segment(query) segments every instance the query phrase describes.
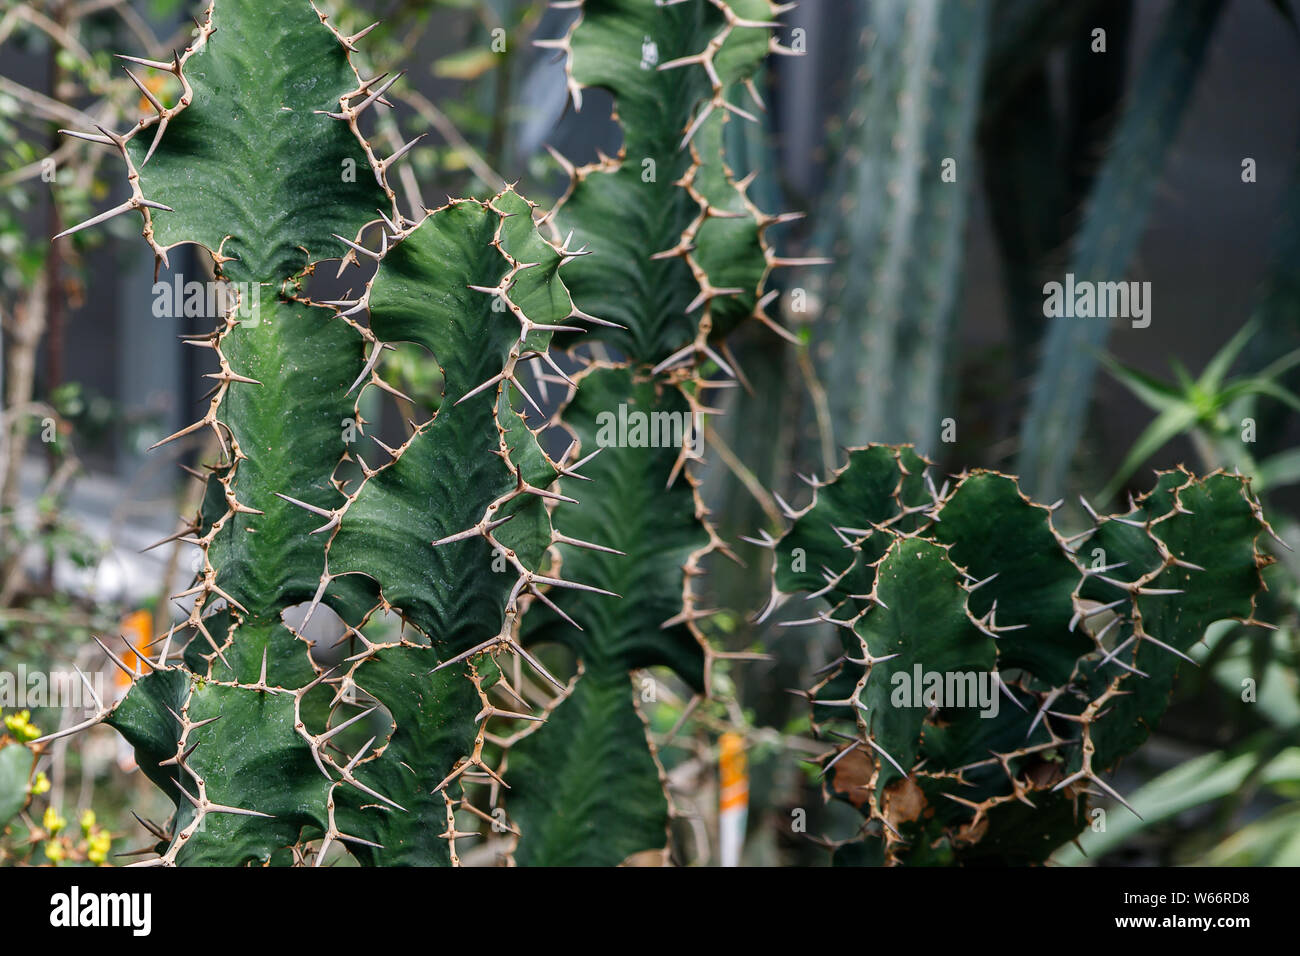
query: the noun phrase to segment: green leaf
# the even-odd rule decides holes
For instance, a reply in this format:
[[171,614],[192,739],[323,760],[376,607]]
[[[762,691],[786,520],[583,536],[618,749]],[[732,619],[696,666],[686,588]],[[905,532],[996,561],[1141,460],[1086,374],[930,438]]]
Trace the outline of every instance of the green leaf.
[[1300,398],[1277,383],[1261,377],[1252,377],[1235,380],[1224,393],[1225,400],[1231,400],[1241,395],[1253,394],[1264,395],[1275,399],[1295,411],[1300,411]]
[[1265,366],[1258,374],[1259,378],[1270,380],[1277,378],[1300,363],[1300,348],[1284,355]]
[[1273,811],[1260,820],[1246,825],[1215,847],[1199,862],[1209,866],[1278,866],[1293,867],[1300,866],[1300,805],[1294,802]]
[[1126,386],[1142,401],[1157,412],[1168,410],[1173,404],[1186,402],[1186,397],[1184,393],[1137,369],[1119,362],[1105,353],[1100,353],[1099,358],[1113,376]]
[[10,744],[0,749],[0,831],[25,806],[28,796],[28,785],[34,761],[34,753],[28,748],[18,744]]
[[1283,487],[1300,481],[1300,448],[1294,448],[1274,455],[1257,466],[1254,477],[1254,486],[1258,491],[1270,490],[1277,487]]
[[1110,501],[1123,486],[1124,482],[1152,455],[1175,437],[1194,425],[1198,418],[1198,409],[1188,404],[1179,404],[1167,408],[1151,422],[1131,447],[1115,474],[1099,496],[1102,501]]
[[1086,859],[1095,861],[1122,846],[1135,835],[1197,807],[1216,802],[1232,795],[1258,770],[1260,782],[1268,785],[1300,779],[1300,748],[1290,748],[1272,758],[1262,769],[1258,768],[1258,754],[1255,747],[1246,746],[1234,754],[1217,751],[1193,758],[1154,778],[1126,798],[1141,816],[1136,816],[1125,811],[1109,814],[1105,830],[1086,829],[1080,836],[1081,851],[1071,846],[1062,847],[1053,859],[1060,865],[1078,865]]
[[1212,394],[1218,391],[1222,385],[1226,374],[1238,356],[1258,330],[1259,326],[1258,321],[1252,320],[1242,326],[1207,364],[1198,381],[1199,386],[1206,392]]

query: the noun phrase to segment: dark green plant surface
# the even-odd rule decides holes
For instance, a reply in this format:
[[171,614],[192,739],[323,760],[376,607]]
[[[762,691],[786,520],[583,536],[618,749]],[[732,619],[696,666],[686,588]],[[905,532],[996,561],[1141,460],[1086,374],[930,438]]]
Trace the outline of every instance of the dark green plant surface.
[[[176,537],[199,548],[198,574],[180,599],[188,616],[160,638],[123,699],[31,746],[104,722],[119,730],[175,811],[153,834],[151,865],[321,864],[345,858],[367,865],[458,865],[464,856],[529,866],[670,862],[675,811],[646,709],[664,679],[696,703],[727,683],[712,644],[714,605],[701,580],[728,551],[701,496],[705,422],[719,390],[747,382],[726,338],[751,318],[790,338],[770,316],[775,268],[819,263],[777,256],[767,233],[789,217],[758,208],[734,128],[762,107],[754,80],[769,53],[785,53],[770,0],[583,0],[563,37],[540,43],[560,51],[575,108],[593,86],[612,94],[624,143],[618,155],[567,169],[570,187],[545,215],[508,185],[492,196],[403,211],[389,177],[415,140],[381,157],[371,119],[399,77],[360,75],[353,57],[362,33],[346,37],[307,0],[212,0],[189,48],[169,62],[125,58],[180,91],[127,131],[79,134],[122,155],[131,199],[67,233],[134,211],[160,262],[181,242],[202,247],[236,295],[211,333],[190,338],[215,370],[203,417],[172,437],[210,433],[218,458],[205,466],[202,503]],[[1268,527],[1246,477],[1169,470],[1124,513],[1098,516],[1068,540],[1010,476],[976,470],[937,485],[911,445],[852,448],[847,466],[813,485],[813,500],[775,540],[770,615],[799,592],[806,619],[839,637],[841,652],[808,692],[813,732],[834,747],[819,759],[826,792],[861,811],[857,832],[832,837],[836,864],[1039,863],[1088,824],[1090,795],[1118,795],[1106,778],[1141,745],[1166,710],[1180,666],[1219,620],[1255,626]],[[950,320],[965,198],[921,173],[952,152],[968,176],[988,34],[989,3],[968,0],[949,21],[884,3],[872,13],[916,58],[878,46],[877,112],[893,116],[889,90],[922,99],[861,135],[872,156],[856,180],[889,195],[881,219],[843,224],[847,240],[872,251],[868,350],[845,316],[837,360],[865,354],[873,389],[904,356],[913,384],[898,419],[909,434],[933,430],[941,405],[939,341]],[[394,387],[381,360],[396,347],[431,357],[440,391],[391,448],[369,433],[361,411]],[[1075,262],[1126,261],[1137,232],[1113,239],[1096,208],[1146,202],[1154,174],[1126,186],[1103,171]],[[989,676],[999,705],[988,713],[947,700],[895,703],[896,680],[921,672]],[[1178,102],[1130,108],[1121,124],[1120,158],[1177,122]],[[27,802],[30,749],[0,749],[0,822]],[[1153,89],[1187,75],[1177,51],[1202,46],[1218,4],[1205,2],[1196,34],[1167,37]],[[309,280],[327,259],[359,289],[334,302],[312,301]],[[936,253],[898,276],[877,267],[919,243]],[[1055,465],[1028,449],[1037,486],[1052,485]],[[549,420],[528,389],[565,391]],[[937,85],[930,74],[949,59],[961,67]]]
[[[183,92],[125,134],[90,134],[124,156],[133,198],[70,232],[132,209],[143,213],[145,238],[162,261],[182,241],[203,246],[238,294],[215,331],[191,341],[216,357],[215,386],[205,416],[170,439],[208,428],[220,445],[200,511],[180,534],[203,554],[187,621],[169,633],[124,700],[98,713],[134,746],[142,770],[176,802],[172,820],[154,830],[160,864],[321,863],[337,842],[365,864],[454,864],[467,812],[518,838],[505,850],[522,863],[614,864],[649,853],[667,859],[669,801],[629,673],[662,664],[704,694],[715,653],[704,638],[695,580],[722,545],[696,491],[697,440],[714,374],[735,375],[721,338],[751,314],[767,322],[767,274],[781,264],[763,235],[781,217],[760,213],[723,157],[726,122],[752,117],[729,98],[777,44],[767,0],[701,4],[589,3],[565,40],[575,100],[586,82],[613,90],[627,137],[623,155],[579,171],[558,210],[542,218],[509,187],[488,201],[456,200],[437,210],[403,214],[386,175],[410,144],[386,159],[376,154],[360,122],[395,79],[361,77],[349,57],[355,45],[308,3],[213,0],[193,44],[171,62],[133,60],[136,67],[173,74]],[[443,383],[437,412],[396,447],[356,441],[362,392],[389,387],[377,369],[384,349],[402,342],[433,354]],[[558,420],[574,438],[562,458],[551,460],[516,402],[537,406],[519,378],[528,363],[542,363],[572,390]],[[359,297],[315,303],[303,291],[318,262],[378,263]],[[607,442],[599,435],[602,417],[622,405],[679,424],[675,442]],[[508,650],[561,692],[542,715],[530,713],[495,661]],[[347,656],[327,667],[304,634],[323,605],[343,622]],[[569,377],[548,353],[553,335],[571,346],[587,321],[615,362],[574,354],[582,368]],[[523,641],[572,650],[579,672],[565,685],[522,646]],[[583,477],[583,505],[553,486]]]
[[[727,124],[753,119],[757,94],[750,81],[769,51],[787,52],[772,35],[777,7],[766,0],[741,0],[657,5],[639,0],[590,0],[562,39],[543,42],[564,52],[573,104],[581,108],[583,88],[599,85],[612,93],[625,140],[619,156],[578,168],[557,156],[571,175],[570,187],[548,220],[567,250],[591,250],[564,272],[579,309],[618,324],[598,326],[582,340],[601,343],[610,359],[578,354],[577,393],[560,411],[559,419],[576,441],[575,457],[600,453],[583,472],[595,481],[589,487],[564,485],[582,504],[559,501],[553,507],[556,529],[568,537],[602,543],[614,551],[583,551],[563,542],[557,548],[565,571],[623,598],[576,590],[554,595],[555,607],[537,607],[525,625],[529,643],[563,643],[582,661],[584,671],[547,720],[511,747],[509,806],[521,829],[517,858],[522,863],[618,864],[637,852],[664,849],[670,810],[628,671],[667,666],[699,694],[710,692],[712,662],[722,653],[710,647],[699,623],[714,612],[703,605],[697,581],[718,554],[728,554],[697,491],[701,427],[710,409],[709,393],[738,373],[723,339],[751,315],[777,329],[766,313],[769,272],[786,263],[768,247],[765,231],[784,217],[761,212],[746,194],[752,178],[726,161]],[[618,413],[620,405],[647,418],[652,434],[663,421],[685,423],[680,442],[662,442],[647,434],[647,447],[601,437],[602,415]]]
[[[486,719],[504,713],[487,696],[502,678],[492,658],[515,641],[522,594],[577,585],[541,572],[554,537],[544,501],[563,467],[549,460],[513,402],[523,364],[546,354],[553,331],[577,316],[557,271],[566,257],[535,230],[532,207],[508,188],[489,201],[458,201],[408,218],[401,213],[384,174],[397,157],[376,157],[357,123],[388,82],[359,78],[349,63],[350,41],[307,3],[215,0],[193,45],[172,63],[143,64],[179,76],[185,91],[178,103],[119,139],[134,197],[126,206],[144,210],[146,238],[161,258],[178,242],[197,242],[213,253],[219,277],[239,284],[241,299],[213,334],[195,340],[218,358],[217,387],[204,417],[181,433],[208,427],[218,436],[223,458],[212,467],[202,508],[185,533],[203,552],[190,615],[174,653],[171,634],[122,702],[100,714],[134,745],[141,768],[177,802],[156,862],[230,864],[324,860],[331,843],[343,841],[365,863],[429,864],[455,862],[455,820],[468,780],[496,776],[484,757]],[[385,387],[374,367],[388,340],[418,343],[434,354],[445,380],[442,407],[394,450],[373,468],[347,435],[365,387]],[[359,299],[322,305],[302,295],[302,281],[321,259],[342,256],[341,272],[359,257],[379,260]],[[333,668],[318,664],[301,632],[323,603],[347,624],[350,654]],[[402,631],[383,642],[369,638],[371,618],[397,614]]]
[[33,754],[31,750],[18,744],[12,743],[0,747],[0,829],[25,806],[28,796],[29,780],[33,766]]
[[[962,252],[967,210],[976,180],[973,134],[980,104],[980,79],[990,38],[991,4],[985,0],[944,2],[887,0],[870,4],[861,15],[863,68],[856,74],[833,183],[825,193],[814,244],[843,265],[836,275],[809,276],[827,302],[815,352],[829,396],[836,441],[854,445],[872,440],[909,441],[928,449],[938,436],[949,398],[943,372],[961,290]],[[897,381],[903,394],[879,387],[882,381]]]
[[[855,805],[865,818],[855,837],[836,846],[836,863],[1038,863],[1087,825],[1087,795],[1104,792],[1122,801],[1103,777],[1143,742],[1166,708],[1179,665],[1213,622],[1227,618],[1255,625],[1255,602],[1263,591],[1261,534],[1271,533],[1244,478],[1219,472],[1200,479],[1182,470],[1159,473],[1156,486],[1120,515],[1094,515],[1090,528],[1066,541],[1054,530],[1051,509],[1025,498],[1013,478],[985,470],[963,474],[939,489],[912,448],[875,445],[850,451],[848,465],[823,484],[775,546],[772,610],[799,592],[827,603],[814,620],[833,622],[842,638],[843,654],[808,693],[816,726],[835,746],[822,760],[826,791]],[[994,674],[1003,705],[988,714],[946,698],[912,702],[893,696],[895,684],[919,666],[925,672]]]

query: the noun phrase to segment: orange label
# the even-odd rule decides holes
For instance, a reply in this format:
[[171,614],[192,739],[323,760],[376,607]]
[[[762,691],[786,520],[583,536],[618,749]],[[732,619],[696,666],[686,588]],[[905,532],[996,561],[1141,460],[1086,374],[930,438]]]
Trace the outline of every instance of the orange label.
[[[122,635],[131,648],[120,655],[127,667],[133,670],[139,669],[142,674],[147,673],[153,668],[147,658],[148,646],[153,640],[152,613],[147,610],[140,610],[127,615],[121,622]],[[132,679],[119,668],[114,668],[115,685],[122,689],[130,686]]]
[[724,733],[720,739],[719,767],[720,771],[720,789],[719,808],[723,811],[746,807],[748,802],[748,786],[747,763],[744,748],[744,740],[740,735],[733,733]]

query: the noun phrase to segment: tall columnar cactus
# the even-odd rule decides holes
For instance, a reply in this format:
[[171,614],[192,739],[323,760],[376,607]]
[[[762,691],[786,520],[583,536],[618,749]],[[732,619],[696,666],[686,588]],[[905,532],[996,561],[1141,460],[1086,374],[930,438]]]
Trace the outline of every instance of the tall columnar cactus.
[[1053,528],[1053,510],[1023,496],[1014,478],[993,472],[966,473],[936,489],[926,461],[909,448],[875,445],[849,451],[848,464],[815,492],[774,547],[774,585],[769,614],[797,592],[830,605],[809,620],[835,624],[844,648],[808,693],[815,725],[835,746],[821,761],[826,791],[860,809],[865,819],[855,838],[836,845],[835,862],[845,864],[1040,862],[1089,823],[1085,796],[1102,792],[1123,800],[1103,777],[1140,745],[1165,710],[1180,663],[1215,620],[1231,618],[1252,624],[1267,558],[1260,551],[1260,534],[1271,533],[1244,478],[1219,472],[1200,479],[1180,469],[1159,474],[1155,487],[1120,515],[1091,515],[1092,526],[1066,540]]
[[[826,305],[814,352],[830,397],[836,440],[848,445],[872,440],[913,441],[925,448],[939,436],[946,401],[944,372],[961,283],[962,249],[967,207],[976,181],[973,142],[990,21],[989,0],[879,0],[862,9],[863,68],[856,74],[831,187],[826,191],[814,245],[840,263],[857,263],[831,277],[815,275],[809,278]],[[886,380],[896,383],[895,390],[880,387]]]
[[[468,781],[498,779],[483,752],[488,718],[517,716],[501,707],[496,653],[517,644],[522,596],[582,586],[543,571],[553,542],[583,543],[552,530],[545,503],[555,479],[576,466],[549,459],[513,402],[525,363],[547,360],[551,336],[580,317],[557,273],[568,254],[537,232],[531,206],[508,188],[488,201],[453,201],[439,210],[403,214],[385,175],[411,144],[383,159],[365,138],[359,123],[395,79],[359,77],[349,59],[359,37],[343,36],[306,0],[212,0],[193,44],[172,62],[132,61],[179,78],[184,94],[169,108],[149,94],[157,112],[123,135],[105,131],[88,137],[122,151],[133,197],[114,211],[142,210],[145,236],[163,262],[178,243],[194,242],[211,251],[218,276],[240,292],[213,333],[192,340],[217,358],[216,388],[204,416],[178,435],[209,428],[221,446],[199,514],[182,533],[202,554],[181,651],[168,639],[122,701],[99,714],[133,743],[141,768],[177,802],[171,825],[157,828],[159,863],[319,862],[339,840],[364,863],[454,863],[458,811]],[[395,450],[374,442],[391,460],[369,463],[348,439],[365,388],[387,387],[375,369],[383,350],[392,341],[418,342],[432,352],[445,377],[441,407]],[[379,263],[359,298],[324,304],[307,299],[302,284],[320,260],[342,257],[341,271],[365,258]],[[333,668],[318,664],[302,631],[322,603],[348,626],[349,654]],[[390,611],[402,617],[401,633],[380,643],[366,625]],[[306,605],[302,619],[285,612]]]
[[[1100,170],[1070,254],[1068,271],[1082,281],[1122,281],[1142,235],[1165,157],[1173,145],[1224,4],[1223,0],[1195,0],[1169,8],[1115,131],[1110,152]],[[1057,317],[1052,320],[1044,340],[1042,357],[1022,429],[1017,467],[1031,493],[1048,496],[1060,493],[1077,443],[1085,425],[1099,353],[1110,333],[1110,318],[1087,321]]]
[[[612,92],[625,139],[620,155],[577,168],[560,157],[572,180],[550,221],[557,233],[595,251],[566,270],[566,280],[580,309],[619,324],[591,331],[616,356],[612,361],[580,357],[579,390],[559,414],[585,456],[600,451],[587,473],[597,482],[579,505],[556,503],[553,521],[565,535],[607,543],[618,553],[559,549],[564,570],[624,597],[620,601],[592,592],[567,592],[527,620],[531,643],[559,642],[571,648],[584,668],[565,699],[509,752],[510,811],[521,832],[516,858],[521,863],[618,863],[637,852],[665,848],[669,809],[628,671],[666,665],[702,694],[709,691],[711,664],[717,657],[698,625],[707,614],[695,583],[712,556],[726,551],[695,488],[707,394],[737,372],[722,337],[752,315],[776,328],[764,310],[776,294],[765,287],[771,270],[786,263],[769,248],[764,232],[783,217],[762,213],[746,194],[752,178],[728,166],[724,150],[727,123],[748,119],[761,104],[751,78],[769,51],[788,53],[773,34],[778,7],[766,0],[708,0],[668,3],[645,0],[586,0],[564,38],[540,42],[563,52],[574,107],[581,108],[585,87],[602,87]],[[634,424],[620,436],[612,426],[626,414]]]

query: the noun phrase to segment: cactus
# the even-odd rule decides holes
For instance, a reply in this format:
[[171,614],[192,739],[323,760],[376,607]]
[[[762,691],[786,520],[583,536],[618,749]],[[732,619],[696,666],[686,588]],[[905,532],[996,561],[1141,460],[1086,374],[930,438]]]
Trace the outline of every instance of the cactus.
[[[1172,146],[1224,3],[1220,0],[1198,0],[1169,9],[1126,108],[1115,129],[1111,151],[1097,177],[1079,233],[1073,241],[1068,271],[1087,281],[1114,281],[1123,278],[1139,242],[1165,157]],[[1059,494],[1085,421],[1100,349],[1104,346],[1110,330],[1109,319],[1085,320],[1054,317],[1044,341],[1042,358],[1022,428],[1018,468],[1031,493],[1046,496]]]
[[[625,140],[620,156],[578,168],[556,153],[572,182],[548,222],[567,247],[590,245],[593,252],[566,269],[565,280],[579,309],[614,322],[583,338],[603,343],[616,360],[578,355],[577,392],[558,413],[583,457],[600,452],[586,472],[595,481],[581,505],[556,501],[552,518],[563,535],[610,544],[613,552],[558,547],[563,567],[623,599],[588,591],[556,595],[554,607],[537,607],[526,622],[527,643],[563,643],[581,660],[583,671],[549,716],[510,747],[511,813],[521,830],[516,859],[522,864],[617,864],[642,851],[666,851],[669,804],[627,672],[641,667],[668,666],[698,693],[708,694],[712,662],[725,655],[710,646],[699,624],[708,614],[695,587],[713,554],[730,554],[712,526],[696,486],[708,392],[727,383],[716,378],[741,374],[721,339],[751,316],[788,336],[764,311],[775,295],[764,288],[772,268],[792,264],[771,251],[764,232],[785,217],[760,212],[746,192],[752,179],[727,163],[727,126],[762,105],[752,79],[768,50],[789,53],[771,34],[779,7],[765,0],[652,3],[641,0],[587,0],[563,38],[537,42],[563,52],[573,105],[580,110],[585,87],[601,86],[613,93]],[[680,441],[645,447],[602,439],[601,428],[622,406],[650,422],[681,422]],[[753,104],[736,105],[746,87]]]
[[[693,472],[713,369],[735,374],[721,337],[751,315],[765,322],[769,271],[786,263],[769,249],[763,232],[784,217],[760,213],[723,157],[733,94],[773,48],[768,0],[659,5],[629,0],[590,2],[564,41],[575,103],[586,83],[613,90],[627,137],[623,156],[579,170],[558,209],[543,218],[509,186],[489,201],[453,200],[440,209],[404,215],[386,173],[415,143],[381,159],[358,123],[397,79],[360,77],[350,59],[362,34],[344,36],[309,2],[212,0],[192,45],[169,63],[125,57],[133,65],[174,75],[183,92],[173,107],[146,93],[155,111],[126,133],[73,133],[121,152],[132,198],[68,232],[135,210],[143,216],[143,234],[162,264],[179,242],[208,249],[218,278],[237,290],[213,333],[190,340],[215,354],[215,387],[204,417],[159,444],[206,428],[220,447],[198,514],[177,534],[202,554],[189,612],[121,700],[60,735],[106,721],[134,746],[140,767],[177,805],[167,825],[151,824],[158,864],[321,863],[336,843],[367,864],[456,864],[461,810],[517,835],[518,863],[617,863],[648,850],[666,856],[669,812],[661,770],[634,700],[629,670],[665,664],[703,694],[717,653],[705,641],[694,580],[723,543],[709,525]],[[372,441],[390,460],[373,468],[347,434],[367,388],[391,389],[376,369],[385,347],[411,341],[433,353],[445,383],[439,409],[396,449]],[[517,401],[539,408],[519,378],[529,362],[545,363],[570,389],[560,420],[573,440],[559,461],[550,458]],[[603,415],[624,406],[679,427],[677,442],[603,449]],[[561,692],[543,716],[503,709],[502,699],[522,700],[497,662],[508,651]],[[339,274],[369,258],[377,263],[360,296],[316,303],[305,290],[318,262],[340,258]],[[317,662],[305,629],[322,604],[344,622],[349,655],[332,668]],[[574,354],[583,367],[570,378],[549,353],[553,336],[572,348],[584,320],[619,361]],[[523,645],[564,644],[576,654],[579,673],[565,686]],[[581,506],[555,486],[582,477],[596,489]],[[396,613],[402,631],[382,639],[372,624]],[[478,780],[492,784],[485,806],[465,793]],[[489,733],[488,721],[508,724],[513,735]]]
[[[814,351],[829,393],[836,440],[847,445],[873,440],[912,441],[925,448],[938,437],[946,399],[943,374],[961,283],[962,241],[969,198],[975,181],[974,132],[980,99],[980,81],[989,36],[990,4],[985,0],[909,3],[894,1],[873,3],[862,15],[865,67],[856,75],[835,182],[825,195],[815,246],[838,261],[863,264],[834,277],[834,284],[816,281],[828,306]],[[879,386],[895,380],[904,394],[894,395]]]
[[[1261,533],[1271,533],[1245,478],[1220,472],[1198,479],[1182,469],[1159,473],[1155,487],[1120,515],[1091,515],[1091,526],[1067,539],[1059,536],[1051,509],[1025,498],[1013,477],[986,471],[966,472],[937,490],[925,460],[907,446],[872,446],[850,450],[847,465],[816,489],[774,548],[772,612],[798,591],[830,605],[808,621],[836,625],[844,651],[808,693],[816,728],[836,743],[821,761],[825,791],[858,807],[865,818],[857,835],[834,848],[838,864],[1040,862],[1089,823],[1085,796],[1098,790],[1124,801],[1103,777],[1141,744],[1167,705],[1180,661],[1215,620],[1230,618],[1252,625],[1267,558],[1259,548]],[[985,675],[996,707],[923,691],[919,699],[899,692],[911,686],[918,667],[923,675]]]
[[[1300,256],[1300,159],[1294,161],[1288,175],[1288,184],[1280,202],[1279,216],[1271,239],[1268,270],[1258,290],[1253,312],[1259,317],[1262,334],[1246,349],[1246,359],[1251,369],[1267,367],[1276,356],[1286,354],[1296,347],[1300,336],[1297,319],[1300,314],[1300,278],[1292,265]],[[1283,413],[1270,406],[1258,410],[1261,455],[1280,453],[1284,446],[1279,436],[1283,434]],[[1300,372],[1291,372],[1282,379],[1282,384],[1293,393],[1300,388]]]
[[[484,755],[486,721],[504,713],[487,696],[502,679],[494,659],[516,641],[522,594],[582,585],[543,573],[553,532],[544,502],[556,477],[576,470],[551,460],[513,404],[522,364],[547,357],[551,335],[579,317],[557,272],[567,257],[536,230],[531,206],[508,187],[489,201],[456,201],[410,218],[402,213],[385,174],[411,145],[384,159],[374,154],[357,122],[397,78],[362,80],[350,63],[357,37],[343,37],[316,8],[299,0],[213,0],[191,46],[171,62],[127,60],[177,77],[184,93],[125,133],[81,134],[121,150],[132,198],[69,232],[129,210],[142,211],[145,237],[163,263],[176,243],[195,242],[211,252],[218,276],[240,290],[214,332],[192,341],[217,357],[216,387],[204,417],[172,437],[210,428],[221,447],[198,515],[179,533],[202,552],[182,649],[173,653],[172,631],[122,701],[96,714],[128,738],[143,771],[177,803],[169,827],[156,827],[158,862],[169,864],[323,861],[331,845],[341,841],[364,863],[446,864],[457,860],[455,815],[470,777],[496,775]],[[344,436],[366,387],[387,388],[375,367],[388,340],[417,342],[433,352],[445,378],[442,404],[397,450],[377,444],[391,460],[372,468]],[[359,298],[319,304],[304,294],[304,280],[322,259],[341,258],[340,274],[361,257],[379,261]],[[302,631],[322,603],[345,622],[351,653],[332,669],[316,663]],[[389,611],[401,615],[403,630],[393,639],[371,639],[366,625]],[[304,604],[303,620],[292,625],[284,612]],[[494,554],[503,558],[507,574],[490,569]]]
[[[625,137],[621,155],[574,168],[566,196],[545,216],[513,190],[404,214],[387,177],[414,142],[381,159],[360,124],[398,78],[361,78],[350,59],[364,33],[346,37],[304,0],[212,0],[191,46],[171,61],[127,60],[174,76],[182,94],[126,132],[76,133],[122,154],[131,198],[68,232],[135,210],[159,262],[180,242],[203,246],[235,293],[213,332],[190,340],[215,359],[214,389],[203,417],[164,442],[205,429],[221,455],[207,470],[201,508],[176,536],[197,545],[201,557],[186,620],[167,633],[122,700],[32,746],[104,721],[133,744],[140,767],[176,804],[169,822],[151,826],[155,864],[324,863],[341,845],[362,864],[456,865],[468,818],[491,820],[504,854],[520,864],[610,864],[670,856],[671,804],[630,673],[663,666],[703,696],[722,653],[707,641],[698,579],[726,549],[697,490],[709,393],[742,376],[723,339],[751,317],[785,334],[767,314],[771,270],[794,263],[773,253],[765,232],[786,217],[760,211],[729,161],[727,124],[751,116],[736,101],[776,42],[770,0],[586,0],[559,48],[576,106],[590,85],[613,93]],[[1079,797],[1137,747],[1165,708],[1179,660],[1213,620],[1229,616],[1253,625],[1265,522],[1244,478],[1169,472],[1129,510],[1066,540],[1008,476],[977,471],[938,491],[911,447],[856,448],[774,547],[773,609],[794,590],[825,598],[845,652],[810,694],[816,728],[844,741],[823,759],[827,786],[864,812],[860,834],[836,848],[836,862],[1040,861],[1085,823]],[[378,370],[386,347],[401,341],[427,348],[444,379],[439,408],[396,448],[348,437],[368,388],[391,389]],[[986,673],[1012,705],[982,721],[953,706],[894,705],[892,684],[915,670]],[[325,260],[376,264],[356,297],[313,301],[307,280]],[[522,372],[531,363],[533,382],[569,388],[551,424],[568,432],[568,448],[554,460]],[[315,654],[306,627],[323,606],[343,621],[346,655],[330,667]],[[559,692],[541,714],[519,712],[513,668],[525,665]],[[0,811],[17,801],[31,751],[4,747]],[[569,649],[577,672],[564,682],[542,664],[547,644]],[[950,227],[935,221],[935,241],[951,245]],[[569,350],[568,372],[551,350]]]

